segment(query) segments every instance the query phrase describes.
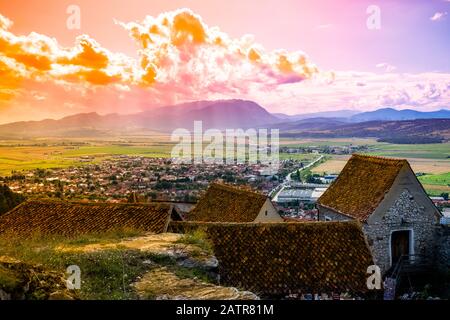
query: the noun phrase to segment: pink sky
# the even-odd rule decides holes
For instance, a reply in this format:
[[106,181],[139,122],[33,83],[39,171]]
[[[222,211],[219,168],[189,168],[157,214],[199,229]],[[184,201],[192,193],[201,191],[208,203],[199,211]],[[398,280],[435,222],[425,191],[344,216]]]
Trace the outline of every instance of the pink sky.
[[[411,108],[421,110],[432,110],[449,107],[450,70],[448,38],[450,1],[378,1],[381,15],[380,30],[369,30],[366,25],[367,8],[373,1],[329,1],[265,0],[227,1],[201,0],[181,1],[115,0],[111,1],[17,0],[0,2],[0,84],[0,123],[22,120],[60,117],[78,112],[129,113],[163,105],[192,100],[227,98],[241,98],[254,100],[271,111],[291,114],[343,109],[370,110],[382,107]],[[80,30],[71,30],[66,27],[68,5],[80,6]]]

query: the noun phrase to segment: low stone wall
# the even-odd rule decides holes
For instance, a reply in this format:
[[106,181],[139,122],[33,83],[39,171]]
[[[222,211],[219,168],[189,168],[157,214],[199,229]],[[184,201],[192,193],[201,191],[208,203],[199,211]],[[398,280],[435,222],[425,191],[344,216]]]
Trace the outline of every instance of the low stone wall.
[[206,231],[208,225],[214,224],[215,223],[206,222],[188,221],[171,221],[168,226],[168,228],[167,232],[184,234],[186,233],[190,233],[198,229],[202,229]]

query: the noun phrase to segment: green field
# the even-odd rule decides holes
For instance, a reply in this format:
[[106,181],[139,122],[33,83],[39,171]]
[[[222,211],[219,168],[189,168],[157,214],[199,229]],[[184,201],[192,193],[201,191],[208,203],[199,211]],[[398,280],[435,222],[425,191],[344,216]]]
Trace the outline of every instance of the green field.
[[432,144],[423,144],[405,145],[382,143],[378,143],[371,146],[371,151],[368,153],[375,155],[392,157],[403,158],[411,158],[434,159],[448,159],[450,162],[450,143]]
[[318,157],[320,155],[311,153],[305,154],[285,153],[280,153],[279,155],[279,159],[282,160],[292,160],[303,161],[307,162],[312,161]]
[[[168,143],[156,143],[151,145],[116,145],[112,144],[79,146],[16,146],[12,147],[6,146],[0,146],[0,175],[9,175],[13,171],[24,171],[37,169],[64,168],[92,163],[97,163],[101,161],[117,155],[124,155],[150,157],[169,157],[172,145]],[[94,159],[89,162],[83,162],[81,157],[93,157]]]
[[[25,171],[37,169],[65,168],[75,166],[97,163],[118,155],[124,155],[148,157],[169,157],[174,144],[166,137],[138,137],[130,138],[107,141],[96,140],[86,141],[81,140],[67,141],[34,140],[26,141],[0,141],[0,176],[9,175],[14,171]],[[397,144],[380,143],[372,139],[282,139],[279,145],[293,147],[322,146],[364,145],[369,147],[367,154],[408,159],[415,172],[419,172],[427,174],[419,178],[427,190],[434,194],[441,192],[447,192],[450,188],[450,143],[436,144],[401,145]],[[338,173],[346,162],[349,156],[333,156],[319,166],[315,170],[319,172]],[[307,162],[316,158],[318,154],[294,154],[280,153],[280,160],[290,159]],[[83,157],[92,157],[89,162],[83,161]],[[76,143],[81,145],[72,145]]]
[[289,147],[305,147],[318,146],[316,147],[325,146],[343,146],[352,144],[353,145],[375,145],[382,144],[373,139],[352,138],[320,139],[311,139],[313,138],[305,139],[283,138],[280,141],[280,146]]
[[[365,154],[380,156],[407,159],[416,173],[424,173],[426,174],[418,178],[430,195],[440,195],[441,193],[450,191],[450,143],[422,144],[413,144],[407,145],[397,144],[381,143],[371,139],[349,139],[341,138],[339,139],[284,139],[280,142],[281,146],[295,147],[328,146],[363,145],[369,147]],[[318,173],[339,173],[347,162],[349,155],[333,155],[329,159],[315,168],[311,171]],[[280,155],[281,159],[289,158],[290,155]],[[296,157],[301,158],[301,153]]]
[[450,186],[450,172],[446,173],[437,175],[428,175],[420,176],[419,179],[423,184],[434,185],[441,185],[446,186],[444,185]]

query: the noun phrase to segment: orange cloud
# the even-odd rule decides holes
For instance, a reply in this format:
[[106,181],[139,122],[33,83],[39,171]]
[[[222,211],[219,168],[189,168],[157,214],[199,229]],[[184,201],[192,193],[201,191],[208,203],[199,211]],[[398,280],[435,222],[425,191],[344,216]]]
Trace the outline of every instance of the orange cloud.
[[253,48],[251,48],[248,53],[248,58],[252,61],[259,61],[261,58],[260,54]]
[[69,75],[68,73],[61,78],[70,82],[83,82],[82,80],[86,81],[91,84],[98,85],[107,85],[118,82],[120,81],[120,77],[116,75],[111,76],[103,71],[99,70],[80,70]]
[[11,61],[7,62],[5,58],[0,58],[0,103],[8,101],[15,97],[17,88],[19,89],[22,81],[22,77],[14,68]]
[[204,28],[200,19],[192,14],[190,11],[185,10],[180,12],[173,17],[172,34],[171,32],[172,42],[175,45],[180,45],[187,42],[191,42],[195,44],[200,44],[205,42],[207,36]]
[[23,64],[28,67],[31,67],[37,69],[41,71],[46,71],[51,69],[51,66],[52,62],[48,56],[35,54],[24,52],[12,52],[7,55],[7,56],[14,59],[18,62]]
[[[142,22],[118,23],[127,29],[140,47],[140,65],[143,70],[137,70],[138,77],[134,80],[143,85],[152,85],[159,84],[169,87],[178,88],[178,83],[187,81],[191,89],[191,94],[195,96],[204,96],[220,87],[224,93],[246,93],[250,86],[270,87],[292,82],[297,82],[314,76],[319,71],[306,57],[303,53],[267,52],[249,36],[245,36],[240,39],[231,38],[216,27],[210,28],[202,21],[201,17],[195,14],[188,9],[181,9],[175,11],[163,13],[156,17],[147,16]],[[147,68],[149,64],[153,64],[151,68]]]
[[71,57],[63,57],[58,60],[58,63],[63,64],[69,64],[81,66],[89,68],[98,69],[106,68],[109,64],[109,60],[108,55],[104,51],[95,41],[91,39],[86,36],[81,36],[78,40],[78,47],[75,51],[75,54]]
[[[216,27],[208,27],[198,15],[187,9],[182,9],[160,14],[156,17],[147,16],[142,22],[117,23],[126,29],[139,46],[137,59],[122,54],[109,51],[87,35],[77,37],[74,47],[62,47],[56,39],[32,32],[25,36],[16,35],[10,31],[11,21],[0,15],[0,100],[10,100],[17,96],[23,85],[23,80],[45,84],[86,94],[87,90],[107,89],[108,95],[113,96],[115,91],[117,99],[124,96],[124,90],[129,96],[135,91],[141,92],[145,89],[145,97],[157,104],[181,102],[185,100],[214,98],[218,95],[227,96],[244,95],[251,91],[268,90],[287,83],[298,82],[314,76],[319,71],[302,53],[268,52],[250,36],[235,39],[222,32]],[[52,89],[53,94],[58,90]]]

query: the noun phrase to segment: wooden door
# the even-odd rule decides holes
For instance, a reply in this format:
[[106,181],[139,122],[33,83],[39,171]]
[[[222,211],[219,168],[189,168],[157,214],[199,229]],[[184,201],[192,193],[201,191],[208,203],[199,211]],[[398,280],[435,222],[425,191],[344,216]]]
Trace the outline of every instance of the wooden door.
[[410,231],[408,230],[403,230],[401,231],[396,231],[392,233],[391,244],[391,248],[392,264],[394,265],[399,259],[402,255],[409,255],[410,253],[409,249],[410,247]]

